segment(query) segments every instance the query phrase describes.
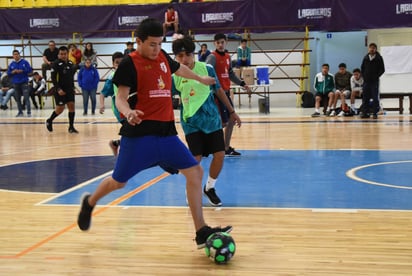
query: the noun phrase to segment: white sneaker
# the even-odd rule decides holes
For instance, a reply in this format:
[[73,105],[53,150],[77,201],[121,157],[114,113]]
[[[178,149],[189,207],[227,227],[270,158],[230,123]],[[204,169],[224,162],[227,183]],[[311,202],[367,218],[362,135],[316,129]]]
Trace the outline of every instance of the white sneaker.
[[342,109],[342,112],[341,110],[337,116],[340,117],[344,116],[345,113]]
[[335,110],[332,110],[329,116],[332,117],[336,116],[336,114]]
[[357,108],[351,107],[351,110],[354,115],[357,115],[358,113],[359,112],[355,109]]

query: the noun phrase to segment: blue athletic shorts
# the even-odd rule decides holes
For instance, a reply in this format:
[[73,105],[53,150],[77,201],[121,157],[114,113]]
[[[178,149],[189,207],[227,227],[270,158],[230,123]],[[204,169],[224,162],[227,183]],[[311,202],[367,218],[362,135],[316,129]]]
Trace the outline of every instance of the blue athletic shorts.
[[122,183],[126,182],[135,175],[141,171],[150,167],[161,164],[178,169],[186,169],[199,164],[194,158],[189,150],[177,136],[167,136],[163,137],[157,136],[144,136],[142,137],[121,137],[120,148],[119,153],[112,176],[114,180]]

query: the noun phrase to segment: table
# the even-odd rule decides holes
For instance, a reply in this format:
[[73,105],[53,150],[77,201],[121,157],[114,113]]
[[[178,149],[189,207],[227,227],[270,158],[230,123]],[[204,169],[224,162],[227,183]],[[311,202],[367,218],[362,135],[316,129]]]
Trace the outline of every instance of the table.
[[412,92],[381,92],[379,96],[380,96],[380,99],[391,98],[398,98],[399,102],[399,107],[386,107],[384,106],[383,110],[394,111],[399,111],[399,114],[403,114],[404,108],[403,103],[404,97],[409,97],[409,105],[410,103],[409,109],[409,113],[412,114]]

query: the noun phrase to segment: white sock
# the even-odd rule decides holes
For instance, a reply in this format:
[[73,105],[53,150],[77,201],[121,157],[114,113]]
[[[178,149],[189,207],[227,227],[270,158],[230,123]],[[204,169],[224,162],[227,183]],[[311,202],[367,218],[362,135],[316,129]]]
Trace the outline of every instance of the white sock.
[[319,109],[315,109],[315,112],[320,113]]
[[210,189],[215,187],[215,182],[216,184],[217,179],[213,179],[212,177],[208,176],[208,179],[206,185],[206,191],[208,191]]
[[328,105],[327,110],[328,111],[332,110],[331,109]]

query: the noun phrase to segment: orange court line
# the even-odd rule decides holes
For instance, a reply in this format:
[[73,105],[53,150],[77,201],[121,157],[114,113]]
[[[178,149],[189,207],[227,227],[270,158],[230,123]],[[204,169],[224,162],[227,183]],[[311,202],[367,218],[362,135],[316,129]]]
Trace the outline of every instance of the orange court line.
[[[100,208],[93,212],[92,217],[96,216],[106,210],[111,206],[115,206],[128,199],[134,195],[148,188],[171,174],[165,172],[160,175],[143,184],[135,189],[119,197],[108,204]],[[19,258],[31,252],[40,247],[46,243],[62,235],[77,226],[77,222],[72,224],[53,234],[22,251],[13,256],[0,256],[0,259],[10,259]]]

